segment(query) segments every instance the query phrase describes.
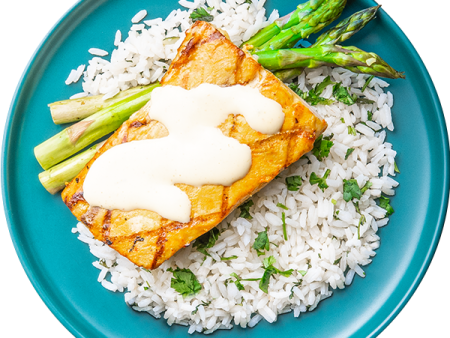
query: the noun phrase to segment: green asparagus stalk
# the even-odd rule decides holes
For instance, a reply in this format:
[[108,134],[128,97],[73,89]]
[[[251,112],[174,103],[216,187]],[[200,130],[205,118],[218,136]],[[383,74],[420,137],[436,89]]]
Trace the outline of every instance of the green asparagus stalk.
[[52,118],[55,124],[61,124],[79,121],[97,112],[98,111],[135,94],[145,90],[150,86],[138,86],[121,92],[112,98],[106,100],[102,100],[104,95],[100,95],[60,101],[49,104]]
[[64,188],[66,183],[70,181],[79,174],[84,167],[94,156],[98,150],[105,142],[101,142],[97,144],[77,155],[64,161],[53,167],[39,174],[39,179],[41,183],[44,187],[49,193],[54,194]]
[[254,54],[258,56],[258,62],[266,68],[270,70],[276,70],[294,68],[317,68],[323,66],[336,66],[343,67],[357,73],[368,74],[381,77],[394,78],[404,78],[404,74],[395,70],[376,54],[370,52],[366,52],[356,47],[350,46],[344,47],[336,45],[324,45],[312,48],[283,49],[279,50],[258,52]]
[[115,130],[135,112],[145,105],[150,99],[152,90],[161,84],[155,83],[145,90],[135,94],[104,109],[62,131],[46,141],[35,147],[34,151],[36,158],[44,170],[46,170],[76,153],[95,141]]
[[298,24],[303,20],[303,18],[310,14],[318,8],[325,1],[330,1],[328,0],[311,0],[299,5],[296,10],[283,17],[276,20],[271,24],[261,30],[251,38],[245,42],[242,43],[241,48],[245,45],[253,46],[255,48],[260,46],[271,39],[271,38],[280,33],[282,29],[286,29]]
[[381,5],[371,7],[360,11],[354,14],[338,23],[334,28],[332,28],[318,37],[316,41],[311,47],[312,48],[322,45],[327,44],[333,44],[331,45],[339,44],[353,36],[356,33],[366,26],[366,24],[372,20],[375,16],[377,12]]
[[274,50],[281,49],[286,47],[295,45],[295,43],[301,39],[305,39],[310,35],[319,31],[336,19],[340,16],[346,4],[346,0],[332,0],[321,5],[317,10],[306,16],[303,19],[300,23],[287,29],[283,29],[281,32],[259,47],[255,49],[255,52]]
[[[326,44],[332,44],[332,45],[340,43],[348,39],[360,30],[366,26],[366,24],[374,18],[377,11],[381,5],[362,10],[345,19],[333,28],[322,34],[310,48],[318,47],[318,46]],[[303,68],[294,68],[290,69],[280,70],[273,73],[278,77],[283,83],[298,76],[303,72]]]
[[285,69],[274,71],[273,74],[282,82],[286,82],[295,78],[301,75],[304,69],[305,68],[293,68],[289,69]]
[[289,16],[289,20],[283,25],[283,29],[287,29],[298,24],[302,21],[303,21],[305,17],[309,15],[313,12],[317,10],[324,2],[330,2],[330,0],[311,0],[309,1],[304,3],[298,6],[296,10]]

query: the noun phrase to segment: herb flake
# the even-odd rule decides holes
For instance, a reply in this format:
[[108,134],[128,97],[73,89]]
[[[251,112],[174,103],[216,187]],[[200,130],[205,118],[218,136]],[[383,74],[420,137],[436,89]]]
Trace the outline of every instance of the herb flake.
[[350,155],[352,154],[355,149],[353,148],[349,148],[349,150],[348,148],[345,156],[345,160],[347,160]]
[[289,210],[288,209],[285,205],[281,203],[277,203],[277,205],[276,206],[281,208],[285,210]]
[[208,13],[206,9],[201,7],[196,9],[190,14],[190,18],[191,18],[193,22],[200,21],[210,22],[214,20],[214,17],[209,13]]
[[327,188],[328,188],[328,186],[326,182],[326,180],[329,175],[331,171],[330,169],[327,169],[323,177],[321,178],[319,178],[313,171],[311,174],[310,179],[309,181],[311,185],[318,184],[319,188],[323,191]]
[[312,152],[315,157],[320,161],[324,158],[328,157],[331,147],[335,144],[331,140],[331,139],[334,135],[332,134],[330,135],[325,137],[322,135],[319,136],[314,143],[314,146]]
[[272,256],[268,256],[270,257],[265,258],[263,262],[263,267],[265,271],[261,279],[260,280],[259,286],[262,291],[266,293],[268,293],[268,288],[270,280],[270,277],[275,274],[280,274],[283,276],[288,277],[293,273],[293,269],[282,271],[274,267],[273,265],[276,261],[276,259]]
[[270,244],[267,233],[267,230],[266,230],[262,232],[259,232],[257,237],[252,247],[257,251],[257,255],[260,256],[265,254],[264,250],[269,251],[270,248]]
[[319,104],[324,105],[329,105],[335,102],[334,100],[321,97],[319,96],[328,85],[333,85],[336,83],[331,80],[330,76],[326,77],[321,83],[317,85],[312,89],[307,92],[304,92],[300,90],[298,85],[292,84],[289,86],[294,92],[311,105],[314,106]]
[[380,207],[386,210],[386,216],[389,216],[393,214],[394,212],[394,210],[390,204],[390,199],[386,197],[382,196],[380,196]]
[[181,269],[177,267],[175,270],[169,267],[168,271],[172,272],[174,278],[171,279],[171,288],[180,293],[184,297],[191,296],[197,294],[202,288],[201,284],[200,284],[195,276],[190,269]]
[[190,313],[193,315],[195,315],[198,311],[199,307],[201,306],[205,307],[210,305],[211,303],[211,301],[207,302],[202,301],[201,303],[197,305],[195,309]]
[[372,80],[374,77],[374,75],[371,75],[366,81],[364,85],[361,90],[361,92],[364,92],[369,85]]
[[254,205],[254,203],[252,200],[248,200],[239,207],[239,208],[241,212],[239,216],[240,217],[250,220],[253,219],[249,212],[250,207]]
[[356,179],[345,180],[344,178],[343,183],[344,181],[343,194],[343,199],[347,202],[348,202],[354,198],[358,199],[359,200],[361,198],[362,194],[361,190],[358,185]]
[[194,243],[193,246],[194,247],[200,252],[207,256],[210,256],[210,254],[205,250],[214,246],[220,234],[220,233],[219,229],[215,228],[213,228],[208,232],[199,237]]
[[282,219],[283,235],[285,240],[287,241],[287,234],[286,227],[285,216],[285,212],[282,212]]
[[302,185],[302,178],[299,176],[289,176],[291,177],[286,177],[285,181],[287,186],[287,189],[290,191],[298,191],[300,186]]
[[233,272],[229,275],[233,277],[237,280],[233,281],[234,285],[235,284],[239,291],[241,291],[245,290],[245,287],[242,285],[241,281],[257,281],[261,279],[262,278],[248,279],[241,279],[237,274]]

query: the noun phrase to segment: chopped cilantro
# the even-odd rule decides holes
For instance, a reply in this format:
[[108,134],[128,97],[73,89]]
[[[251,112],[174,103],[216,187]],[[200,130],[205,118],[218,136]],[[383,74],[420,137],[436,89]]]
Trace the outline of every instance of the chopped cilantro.
[[237,287],[239,291],[243,291],[245,289],[243,285],[240,283],[241,279],[240,278],[237,274],[233,272],[231,275],[232,276],[236,278],[236,282],[235,280],[234,282]]
[[297,287],[301,286],[302,282],[302,280],[299,281],[294,283],[295,284],[291,287],[289,299],[292,299],[294,295],[294,291],[293,291],[295,287]]
[[318,84],[314,89],[316,95],[318,95],[322,94],[323,90],[325,90],[329,85],[333,85],[336,83],[332,81],[331,80],[330,76],[328,76],[321,82],[323,83]]
[[219,229],[215,228],[213,228],[208,232],[199,237],[194,243],[193,246],[194,247],[200,252],[207,256],[210,256],[210,254],[205,250],[214,246],[220,234],[220,233]]
[[195,276],[190,269],[181,269],[177,267],[175,270],[169,267],[168,271],[172,272],[174,277],[171,280],[171,288],[176,289],[174,290],[178,292],[184,297],[194,295],[198,293],[202,288],[201,284],[200,284]]
[[311,174],[310,179],[309,181],[311,185],[318,184],[319,188],[323,191],[324,191],[324,189],[328,188],[328,186],[326,182],[326,180],[331,171],[330,169],[327,169],[323,177],[321,178],[319,178],[313,171]]
[[344,178],[343,183],[344,181],[343,193],[343,197],[346,202],[348,202],[354,198],[359,199],[361,198],[362,194],[357,182],[356,179],[345,180]]
[[359,202],[355,202],[353,203],[355,207],[357,213],[361,214],[359,206]]
[[252,200],[248,200],[239,207],[239,208],[241,212],[239,216],[240,217],[250,220],[253,219],[249,212],[250,207],[254,205],[253,201]]
[[276,260],[273,256],[269,256],[269,257],[264,258],[263,263],[263,267],[266,269],[271,266],[276,262]]
[[214,18],[211,14],[206,11],[206,9],[200,7],[200,8],[195,9],[190,15],[190,19],[191,18],[193,22],[200,21],[210,22],[214,20]]
[[363,193],[370,188],[373,184],[372,182],[368,181],[361,190],[361,194],[365,194]]
[[393,214],[394,213],[394,209],[392,207],[389,203],[390,203],[390,199],[386,197],[382,196],[380,196],[380,207],[386,210],[386,216],[389,216]]
[[300,270],[297,272],[303,276],[305,276],[307,272],[308,271]]
[[327,99],[319,96],[327,86],[335,83],[330,80],[329,75],[323,82],[317,85],[312,89],[308,92],[304,92],[299,89],[297,85],[291,83],[290,87],[293,91],[312,106],[320,104],[324,105],[328,105],[334,102],[332,99]]
[[302,178],[299,176],[289,176],[291,177],[286,177],[285,181],[287,186],[287,189],[290,191],[298,191],[300,186],[302,185]]
[[265,254],[264,250],[269,251],[270,245],[269,238],[268,240],[267,230],[266,230],[262,232],[259,232],[257,237],[252,247],[257,251],[257,255],[260,256]]
[[361,90],[361,92],[364,92],[365,90],[369,85],[371,81],[374,77],[374,75],[371,75],[366,81],[364,85]]
[[372,121],[373,113],[370,111],[367,112],[368,116],[368,121]]
[[200,306],[204,306],[205,307],[210,305],[211,303],[211,301],[207,302],[202,301],[201,303],[196,306],[195,310],[192,311],[191,314],[194,315],[197,313]]
[[334,135],[332,134],[323,138],[323,134],[317,138],[314,144],[314,146],[312,152],[316,158],[320,161],[324,158],[328,156],[331,148],[334,144],[331,140],[331,139]]
[[242,286],[241,281],[256,281],[260,280],[260,278],[250,279],[242,279],[234,272],[230,274],[231,276],[236,278],[236,279],[233,283],[237,286],[238,290],[243,291],[245,289],[243,285]]
[[336,205],[337,201],[334,199],[332,199],[331,202],[333,205]]
[[356,103],[356,99],[357,99],[356,95],[352,96],[349,93],[348,89],[342,86],[341,83],[336,83],[333,88],[333,94],[336,100],[343,103],[347,105],[352,105]]
[[151,289],[150,285],[149,284],[147,280],[146,282],[147,286],[144,286],[144,289],[145,291]]
[[341,257],[337,259],[336,259],[333,264],[334,265],[336,265],[340,263],[342,257]]
[[351,95],[348,88],[341,86],[343,85],[339,82],[333,86],[333,95],[336,100],[345,104],[349,106],[356,103],[365,103],[367,104],[375,102],[362,97],[359,97],[355,94]]
[[349,159],[348,158],[352,153],[355,149],[353,148],[349,148],[349,150],[348,148],[345,156],[345,160]]
[[340,121],[343,123],[345,123],[345,119],[344,118],[340,118]]
[[396,173],[400,173],[400,172],[397,165],[395,161],[394,162],[394,170]]
[[357,231],[358,235],[358,239],[360,239],[360,227],[362,223],[363,225],[366,221],[366,219],[364,215],[361,215],[361,216],[359,220]]
[[228,257],[221,257],[221,261],[225,261],[235,259],[239,257],[235,255],[232,256]]
[[280,274],[283,276],[288,277],[293,273],[292,269],[285,271],[281,271],[273,266],[273,265],[276,261],[276,259],[272,256],[268,257],[263,260],[263,267],[265,271],[261,279],[260,280],[259,286],[262,291],[266,293],[268,293],[268,288],[270,280],[270,277],[275,274]]
[[348,126],[348,134],[351,135],[356,136],[357,134],[356,129],[354,127],[350,126]]
[[276,206],[281,208],[285,210],[289,210],[288,209],[285,205],[281,203],[277,203],[277,205]]
[[287,240],[286,222],[285,221],[285,214],[286,213],[282,212],[282,219],[283,235],[285,240]]
[[350,95],[349,88],[343,87],[341,83],[337,83],[333,82],[329,76],[323,80],[323,82],[317,85],[313,88],[307,92],[300,90],[298,85],[294,84],[290,84],[289,87],[298,95],[312,106],[320,104],[323,105],[329,105],[335,102],[333,99],[327,99],[320,96],[327,86],[333,85],[333,93],[334,99],[347,105],[352,105],[356,103],[370,104],[375,102],[366,98],[361,98],[354,94]]

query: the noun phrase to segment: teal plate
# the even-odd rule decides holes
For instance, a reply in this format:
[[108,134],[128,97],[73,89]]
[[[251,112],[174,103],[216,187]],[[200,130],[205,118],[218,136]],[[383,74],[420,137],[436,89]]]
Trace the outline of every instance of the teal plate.
[[[111,50],[115,32],[119,28],[123,33],[129,30],[131,18],[141,9],[147,9],[151,17],[166,17],[171,10],[179,7],[177,1],[121,0],[85,0],[77,4],[56,26],[47,37],[29,64],[19,85],[11,107],[4,137],[2,175],[4,205],[12,238],[18,255],[29,278],[44,302],[69,331],[78,337],[188,337],[187,328],[175,325],[170,328],[164,320],[157,320],[146,314],[135,312],[125,305],[122,294],[108,292],[97,282],[98,270],[91,265],[93,258],[86,245],[76,239],[70,230],[77,222],[58,196],[49,195],[39,183],[37,176],[41,169],[33,155],[33,147],[60,131],[61,127],[52,123],[47,104],[68,97],[81,90],[81,84],[65,86],[64,82],[70,70],[92,58],[87,51],[91,46]],[[312,312],[304,314],[297,319],[291,314],[281,315],[275,324],[262,322],[252,329],[235,328],[231,331],[220,331],[213,334],[218,337],[276,337],[281,333],[287,337],[323,337],[363,337],[376,336],[388,325],[404,306],[419,284],[434,254],[443,226],[447,206],[449,186],[449,150],[446,126],[436,91],[423,63],[411,44],[399,28],[382,9],[375,20],[361,33],[356,35],[348,44],[378,53],[395,68],[406,72],[407,80],[389,80],[395,99],[393,115],[396,130],[387,136],[398,152],[398,164],[402,173],[396,177],[400,183],[392,203],[395,211],[388,226],[380,229],[381,245],[373,262],[365,268],[366,278],[356,278],[349,288],[337,292]],[[268,11],[277,8],[283,15],[293,10],[299,1],[268,0]],[[350,0],[344,16],[376,3],[371,0]]]

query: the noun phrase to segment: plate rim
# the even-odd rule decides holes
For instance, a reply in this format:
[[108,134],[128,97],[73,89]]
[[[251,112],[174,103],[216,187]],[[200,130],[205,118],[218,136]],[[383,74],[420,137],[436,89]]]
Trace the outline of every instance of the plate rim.
[[[35,50],[23,72],[11,101],[4,129],[1,159],[1,177],[3,204],[9,232],[18,258],[29,280],[41,299],[52,313],[69,332],[78,337],[84,337],[76,325],[67,319],[65,314],[54,304],[48,295],[48,291],[44,288],[34,272],[27,263],[28,260],[21,249],[21,243],[15,232],[13,218],[10,213],[11,207],[7,176],[7,160],[13,122],[13,118],[16,112],[25,85],[29,79],[29,75],[42,51],[47,45],[58,33],[62,25],[71,17],[82,11],[84,6],[90,7],[95,0],[78,0],[55,24],[49,31]],[[388,23],[394,27],[397,35],[405,44],[413,59],[417,60],[420,73],[423,77],[430,94],[430,100],[433,104],[432,111],[436,112],[436,117],[439,124],[439,129],[436,133],[443,142],[443,150],[442,159],[444,164],[443,173],[442,198],[440,198],[439,213],[436,217],[437,221],[430,245],[418,273],[400,301],[384,319],[372,331],[369,336],[374,337],[379,335],[395,318],[406,305],[420,284],[431,263],[441,236],[447,212],[450,189],[450,156],[448,130],[439,97],[430,75],[423,61],[411,42],[402,30],[382,7],[381,10]],[[97,1],[96,5],[100,6],[105,0]],[[369,1],[376,5],[374,0]],[[398,285],[393,292],[399,287]]]
[[22,250],[20,250],[21,245],[20,241],[15,233],[13,219],[10,213],[11,207],[9,196],[6,165],[8,155],[9,141],[11,138],[11,132],[13,121],[13,117],[15,113],[26,82],[29,74],[33,67],[38,57],[49,42],[57,33],[61,26],[67,19],[75,14],[85,4],[92,1],[77,0],[61,17],[46,34],[30,58],[23,72],[17,85],[13,96],[11,102],[6,120],[2,142],[1,159],[1,188],[4,212],[13,246],[21,264],[27,276],[33,287],[45,305],[61,324],[72,334],[77,337],[83,337],[80,331],[75,325],[70,322],[58,307],[54,305],[38,278],[36,278],[35,273],[27,263],[27,259]]

